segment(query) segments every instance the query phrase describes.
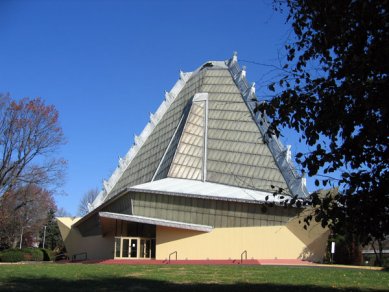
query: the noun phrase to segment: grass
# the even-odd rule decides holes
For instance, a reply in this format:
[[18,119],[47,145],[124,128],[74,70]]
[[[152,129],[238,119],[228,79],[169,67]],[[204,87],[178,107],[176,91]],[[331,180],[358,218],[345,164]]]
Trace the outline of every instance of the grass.
[[220,266],[140,265],[111,265],[89,264],[15,264],[13,265],[0,265],[0,291],[221,291],[225,292],[230,291],[285,291],[289,292],[296,291],[388,291],[389,287],[389,271],[359,270],[309,267],[243,266]]

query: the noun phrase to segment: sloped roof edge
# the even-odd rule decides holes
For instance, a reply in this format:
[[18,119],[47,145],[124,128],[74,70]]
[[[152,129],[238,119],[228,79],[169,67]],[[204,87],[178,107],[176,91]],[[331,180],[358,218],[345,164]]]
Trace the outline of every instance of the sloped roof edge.
[[150,113],[150,120],[145,127],[139,136],[135,135],[134,139],[134,143],[127,153],[124,158],[119,158],[119,162],[117,167],[111,176],[108,180],[104,180],[103,184],[103,188],[98,195],[92,204],[88,205],[89,212],[91,211],[103,203],[106,199],[113,188],[119,180],[122,175],[141,148],[146,140],[150,135],[153,131],[156,126],[162,118],[170,106],[179,94],[184,87],[186,83],[190,78],[194,72],[184,72],[180,71],[180,78],[175,84],[169,92],[165,91],[165,98],[154,114]]
[[186,72],[180,71],[178,80],[169,92],[165,91],[165,98],[154,114],[150,113],[150,120],[139,136],[134,136],[134,144],[127,153],[124,158],[119,158],[118,165],[109,179],[103,181],[103,188],[97,196],[93,203],[88,205],[89,213],[103,203],[107,199],[109,194],[121,177],[146,140],[151,134],[170,106],[184,87],[187,82],[191,77],[196,75],[205,67],[212,65],[212,67],[227,68],[226,61],[208,61],[203,64],[194,71],[192,72]]
[[255,93],[255,82],[250,87],[246,77],[246,72],[245,67],[241,68],[238,63],[237,53],[235,51],[233,57],[225,62],[234,80],[242,95],[244,100],[250,111],[257,125],[275,160],[285,180],[292,195],[300,197],[307,197],[309,193],[306,187],[306,179],[303,175],[299,175],[293,164],[291,157],[290,145],[284,146],[277,136],[273,135],[268,135],[267,131],[269,126],[266,116],[262,117],[260,113],[255,113],[254,109],[257,103],[259,102]]
[[257,100],[255,93],[255,83],[249,86],[247,81],[245,68],[241,68],[238,63],[237,54],[236,52],[231,59],[224,61],[209,61],[205,63],[192,72],[184,72],[180,71],[180,76],[178,80],[170,91],[165,93],[165,98],[154,114],[150,113],[150,120],[145,127],[139,136],[134,136],[134,143],[127,153],[124,158],[119,158],[119,162],[117,167],[109,179],[103,182],[103,188],[98,195],[92,204],[87,205],[90,212],[98,207],[107,199],[109,194],[140,149],[175,99],[179,94],[189,79],[198,74],[204,67],[223,68],[228,68],[248,107],[277,164],[286,182],[291,193],[300,197],[305,197],[309,195],[306,186],[306,179],[298,174],[291,160],[290,146],[285,147],[275,135],[267,136],[267,130],[269,126],[266,119],[263,119],[259,113],[253,113]]

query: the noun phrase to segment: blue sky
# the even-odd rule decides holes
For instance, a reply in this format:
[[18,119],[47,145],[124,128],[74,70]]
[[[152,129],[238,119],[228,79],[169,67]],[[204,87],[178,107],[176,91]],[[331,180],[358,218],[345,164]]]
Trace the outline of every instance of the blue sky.
[[[101,188],[103,179],[109,177],[117,165],[118,157],[124,156],[133,142],[133,134],[139,134],[148,121],[149,113],[155,111],[164,98],[164,90],[169,91],[179,77],[179,70],[192,71],[208,60],[224,60],[230,58],[233,52],[237,50],[239,59],[277,65],[280,52],[290,30],[289,25],[285,24],[285,15],[272,11],[272,0],[254,1],[114,1],[54,1],[14,1],[0,0],[0,92],[9,92],[13,98],[41,96],[48,104],[54,104],[60,113],[60,121],[68,142],[61,150],[61,154],[69,163],[64,190],[66,195],[56,196],[57,204],[72,214],[76,214],[79,201],[83,194],[91,188]],[[261,81],[270,68],[242,62],[241,65],[247,65],[247,76],[249,81]],[[292,145],[292,151],[296,153],[297,141],[287,136],[282,142]]]

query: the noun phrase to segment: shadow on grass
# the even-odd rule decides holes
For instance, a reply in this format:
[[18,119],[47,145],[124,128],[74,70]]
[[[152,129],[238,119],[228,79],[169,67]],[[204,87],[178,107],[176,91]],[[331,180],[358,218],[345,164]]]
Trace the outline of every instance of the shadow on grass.
[[[184,283],[180,284],[162,281],[133,278],[131,277],[106,278],[86,280],[80,280],[74,279],[73,281],[41,277],[32,279],[20,278],[11,278],[5,282],[0,282],[0,291],[132,291],[136,292],[147,291],[194,291],[198,292],[209,291],[223,292],[234,291],[264,291],[268,292],[279,291],[285,291],[289,292],[298,291],[310,291],[321,292],[328,291],[333,292],[346,291],[365,291],[359,289],[322,287],[307,285],[294,286],[290,285],[264,284],[249,284],[245,283],[227,284],[215,284],[211,283],[197,284],[190,284]],[[370,291],[378,291],[380,290],[367,289]]]

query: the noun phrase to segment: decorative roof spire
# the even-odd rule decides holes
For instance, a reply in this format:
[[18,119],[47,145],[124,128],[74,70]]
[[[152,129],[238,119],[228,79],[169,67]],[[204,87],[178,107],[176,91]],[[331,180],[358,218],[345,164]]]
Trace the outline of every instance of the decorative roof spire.
[[111,189],[111,187],[108,181],[104,180],[103,182],[103,186],[106,192],[108,193]]
[[155,126],[157,123],[158,122],[154,114],[150,112],[149,117],[151,124],[153,124]]
[[239,79],[240,81],[244,79],[245,77],[246,79],[246,66],[243,66],[242,69],[239,74]]
[[291,145],[286,145],[286,160],[289,162],[291,162]]
[[256,91],[255,86],[255,82],[253,82],[250,88],[247,89],[245,98],[247,98],[245,99],[249,101],[253,100],[256,100],[255,91]]
[[230,65],[229,63],[230,67],[232,64],[237,63],[238,59],[237,56],[238,55],[237,51],[234,51],[232,58],[230,60]]
[[250,89],[250,94],[255,94],[255,89],[256,91],[255,86],[255,82],[253,82]]
[[139,145],[143,143],[141,142],[143,142],[141,137],[136,135],[134,135],[134,143],[135,145]]
[[180,79],[183,80],[184,80],[184,73],[181,69],[179,72]]
[[174,98],[174,96],[171,96],[173,95],[165,90],[165,100],[168,102],[172,101]]
[[119,168],[124,168],[125,166],[125,160],[123,158],[119,157]]

